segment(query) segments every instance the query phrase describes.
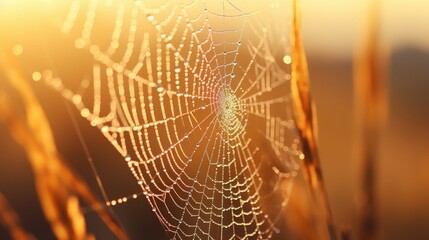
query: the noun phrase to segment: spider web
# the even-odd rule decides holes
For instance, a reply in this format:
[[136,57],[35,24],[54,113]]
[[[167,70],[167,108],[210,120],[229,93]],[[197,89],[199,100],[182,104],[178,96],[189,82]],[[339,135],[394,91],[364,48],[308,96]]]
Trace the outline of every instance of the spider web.
[[[75,47],[91,56],[92,76],[80,81],[78,89],[74,91],[61,79],[50,74],[43,75],[46,82],[74,104],[82,116],[100,131],[123,157],[142,190],[130,198],[144,195],[171,239],[205,238],[212,239],[263,239],[270,238],[278,230],[275,226],[287,205],[290,193],[299,165],[297,160],[302,157],[295,134],[290,96],[290,70],[288,57],[288,26],[287,15],[289,3],[252,1],[127,1],[105,0],[72,0],[60,25],[61,30],[67,38],[73,39]],[[126,202],[130,196],[106,202],[109,206]],[[280,23],[274,20],[285,19]]]

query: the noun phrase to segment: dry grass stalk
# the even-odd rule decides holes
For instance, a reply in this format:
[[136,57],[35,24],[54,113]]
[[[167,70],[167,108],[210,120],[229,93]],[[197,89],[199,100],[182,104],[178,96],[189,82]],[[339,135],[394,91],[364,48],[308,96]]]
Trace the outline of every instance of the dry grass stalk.
[[10,83],[19,93],[22,98],[27,117],[25,124],[13,110],[6,93],[0,90],[0,118],[9,128],[13,137],[23,146],[26,151],[33,170],[34,171],[36,188],[45,216],[50,223],[53,231],[58,239],[90,239],[94,238],[86,233],[86,226],[84,216],[81,214],[78,201],[74,193],[81,197],[91,205],[94,206],[99,215],[113,232],[121,239],[127,239],[126,234],[115,220],[92,193],[87,185],[79,178],[72,171],[64,162],[58,154],[50,127],[46,117],[34,94],[19,70],[18,65],[12,57],[4,55],[4,51],[0,55],[0,65]]
[[385,121],[388,109],[387,82],[385,76],[385,61],[381,57],[379,46],[378,16],[379,8],[377,1],[371,1],[368,22],[364,32],[365,39],[355,61],[355,98],[357,113],[356,118],[358,122],[357,128],[359,132],[358,144],[361,155],[360,156],[362,163],[362,182],[359,203],[359,222],[360,226],[359,235],[359,239],[376,239],[378,234],[377,217],[376,174],[377,176],[377,155],[379,146],[380,130]]
[[326,192],[324,185],[317,147],[317,123],[315,106],[311,98],[309,76],[307,62],[302,40],[301,31],[300,4],[300,0],[294,0],[293,13],[293,27],[291,39],[292,43],[292,73],[291,90],[296,112],[295,118],[295,122],[299,136],[300,136],[304,155],[304,169],[306,180],[310,185],[313,197],[317,203],[321,206],[328,230],[331,239],[337,239],[336,233]]
[[25,231],[21,226],[19,218],[17,214],[13,211],[4,195],[0,193],[0,223],[5,226],[7,230],[8,230],[12,239],[17,240],[33,240],[36,238],[35,237]]
[[[64,181],[59,176],[60,174],[58,164],[50,158],[46,145],[41,143],[30,129],[16,117],[16,115],[10,107],[10,103],[4,92],[2,92],[0,107],[2,114],[0,117],[6,123],[15,139],[25,148],[35,175],[35,183],[37,192],[46,218],[50,224],[55,236],[59,239],[91,239],[86,233],[85,222],[75,198],[64,185]],[[46,135],[41,137],[46,139]]]

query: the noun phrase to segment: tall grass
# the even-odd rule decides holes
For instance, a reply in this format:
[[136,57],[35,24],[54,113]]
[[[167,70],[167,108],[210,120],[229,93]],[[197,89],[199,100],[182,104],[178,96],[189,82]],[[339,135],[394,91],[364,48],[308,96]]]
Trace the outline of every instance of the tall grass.
[[296,127],[301,140],[304,157],[304,171],[306,179],[309,184],[315,203],[319,205],[323,215],[324,220],[328,229],[329,239],[337,239],[336,232],[327,195],[324,184],[317,145],[317,126],[316,109],[310,93],[310,85],[308,67],[302,39],[301,28],[300,0],[293,0],[293,14],[291,42],[292,44],[292,74],[291,89],[293,101],[296,110],[295,121]]
[[26,115],[26,121],[20,119],[14,110],[6,92],[0,88],[0,121],[5,123],[14,139],[22,146],[28,155],[28,159],[34,172],[35,184],[36,189],[44,215],[50,224],[54,234],[59,239],[93,239],[92,235],[87,233],[85,219],[80,210],[78,199],[79,196],[96,209],[96,211],[109,228],[117,235],[119,239],[127,239],[126,234],[100,201],[94,196],[89,188],[65,163],[58,154],[51,129],[47,119],[31,88],[26,81],[21,72],[19,66],[13,56],[6,55],[7,51],[0,51],[0,67],[7,79],[0,84],[6,84],[7,81],[18,93],[23,103]]
[[378,156],[380,141],[381,130],[386,118],[388,110],[388,88],[385,74],[386,70],[386,58],[382,53],[380,49],[379,28],[379,1],[371,1],[369,7],[367,21],[362,35],[364,38],[356,56],[355,63],[355,96],[357,129],[359,133],[356,143],[359,147],[361,167],[361,190],[359,196],[359,239],[377,239],[379,234],[378,225],[377,177],[378,173]]

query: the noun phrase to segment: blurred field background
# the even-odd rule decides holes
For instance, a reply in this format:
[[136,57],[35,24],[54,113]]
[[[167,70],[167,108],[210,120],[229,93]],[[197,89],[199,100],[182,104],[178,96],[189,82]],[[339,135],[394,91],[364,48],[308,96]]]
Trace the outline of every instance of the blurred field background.
[[[429,239],[429,196],[426,192],[429,188],[429,128],[427,124],[429,117],[429,33],[428,18],[429,2],[417,1],[381,1],[380,24],[382,50],[388,53],[390,95],[389,100],[390,109],[387,122],[382,131],[378,170],[378,191],[382,235],[383,239]],[[336,223],[355,223],[357,192],[361,168],[355,147],[356,125],[354,120],[353,89],[353,60],[362,34],[365,30],[364,22],[367,6],[365,1],[303,1],[303,21],[304,41],[306,45],[314,97],[318,108],[319,126],[319,141],[323,169]]]
[[[423,0],[384,0],[381,5],[381,32],[383,49],[389,56],[390,108],[387,123],[382,130],[377,179],[381,237],[388,240],[411,239],[429,239],[429,181],[429,94],[429,3]],[[318,109],[320,151],[323,171],[336,225],[351,225],[355,231],[357,211],[356,204],[360,178],[360,165],[355,146],[356,129],[354,120],[353,59],[364,28],[367,5],[365,1],[352,0],[348,1],[325,1],[303,0],[303,39],[307,50],[313,96]],[[6,196],[20,217],[25,228],[40,239],[53,239],[49,226],[43,218],[33,186],[32,172],[22,148],[14,142],[5,126],[0,124],[0,191]],[[32,83],[53,128],[59,151],[74,169],[96,190],[97,186],[61,97],[42,84]],[[109,194],[113,198],[139,191],[138,186],[131,184],[134,180],[121,158],[99,132],[77,116],[79,125]],[[145,236],[149,239],[156,239],[163,230],[143,198],[115,207],[115,212],[131,236]],[[89,213],[88,229],[101,239],[112,239],[111,235],[95,214]],[[9,239],[5,230],[0,227],[0,239]],[[5,38],[8,33],[1,32],[0,38]],[[34,33],[38,29],[28,30]]]

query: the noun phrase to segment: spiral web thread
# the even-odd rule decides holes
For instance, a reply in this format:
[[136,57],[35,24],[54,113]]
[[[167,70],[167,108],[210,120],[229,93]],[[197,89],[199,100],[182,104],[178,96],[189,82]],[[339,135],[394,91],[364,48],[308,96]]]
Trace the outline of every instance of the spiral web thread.
[[[123,157],[142,190],[140,194],[109,201],[106,205],[114,205],[142,195],[146,197],[159,220],[172,239],[204,238],[211,239],[267,239],[279,230],[274,226],[284,212],[299,165],[297,160],[302,157],[295,134],[290,99],[290,82],[287,31],[287,3],[274,2],[253,3],[246,1],[154,1],[72,0],[60,28],[67,38],[72,38],[76,49],[89,54],[93,65],[91,76],[82,80],[76,92],[65,86],[66,79],[44,74],[45,81],[75,105],[82,117],[98,128]],[[279,14],[285,22],[275,23],[275,14]]]

